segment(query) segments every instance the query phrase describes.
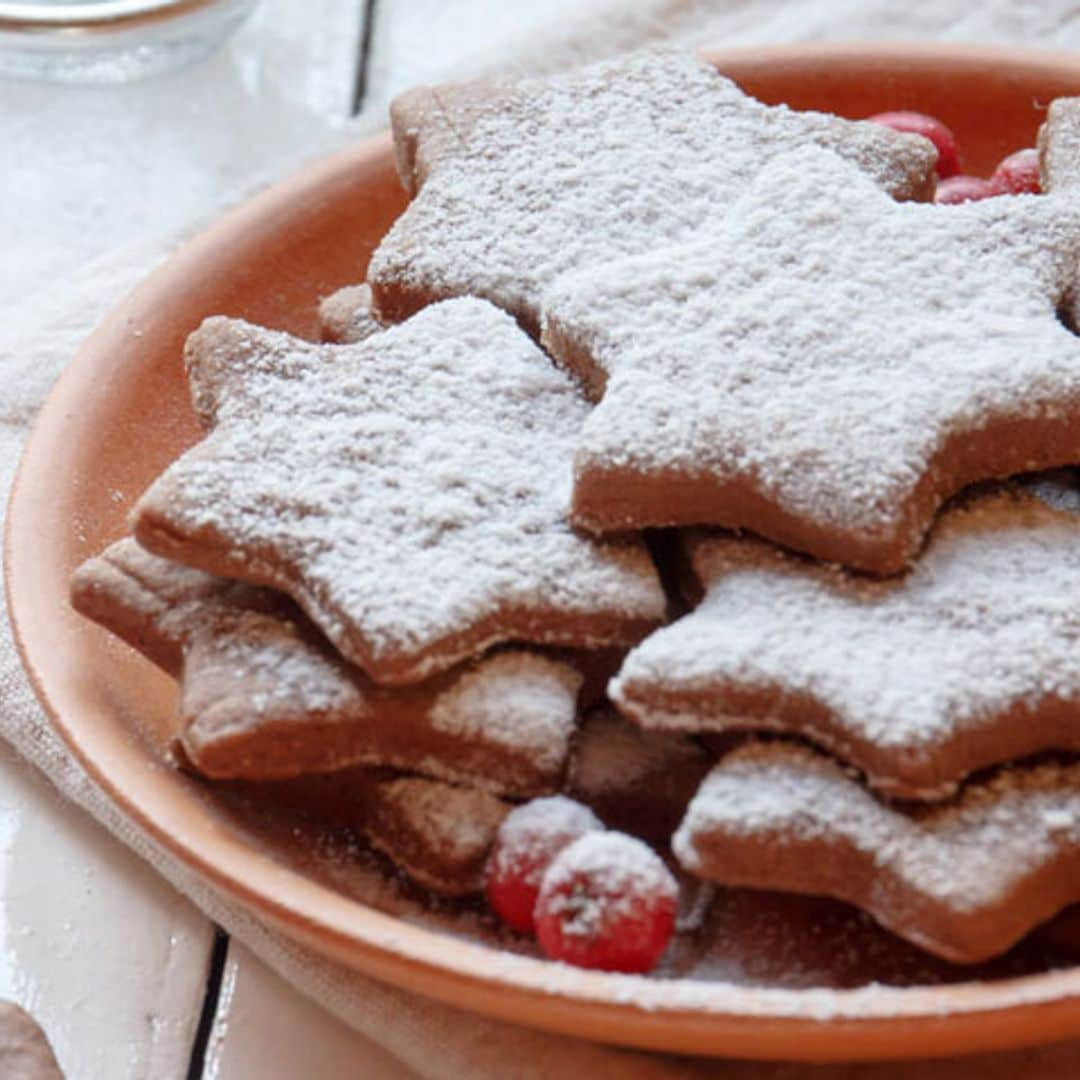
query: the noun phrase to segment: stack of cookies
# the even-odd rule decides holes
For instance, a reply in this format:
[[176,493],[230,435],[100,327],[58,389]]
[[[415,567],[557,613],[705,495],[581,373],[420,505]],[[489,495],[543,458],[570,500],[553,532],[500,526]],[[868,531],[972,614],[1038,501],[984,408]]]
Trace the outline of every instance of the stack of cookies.
[[[529,819],[566,818],[565,792],[588,804],[606,825],[641,837],[682,874],[712,883],[838,897],[941,958],[970,963],[999,953],[1080,894],[1080,758],[1080,485],[1067,467],[1080,464],[1080,341],[1072,330],[1080,251],[1080,102],[1055,102],[1041,140],[1046,193],[932,206],[936,152],[928,140],[873,124],[761,105],[692,55],[649,52],[551,79],[469,84],[407,93],[392,108],[399,172],[414,199],[373,255],[366,281],[324,301],[322,345],[228,319],[211,318],[189,338],[184,359],[204,438],[153,483],[133,511],[132,532],[77,572],[73,603],[179,679],[177,749],[182,765],[216,783],[258,785],[352,827],[433,892],[465,895],[482,889],[487,855],[515,805],[540,796]],[[626,858],[614,881],[661,880],[643,861],[594,840],[580,856],[574,897],[588,896],[585,862]],[[567,890],[570,867],[531,867]]]

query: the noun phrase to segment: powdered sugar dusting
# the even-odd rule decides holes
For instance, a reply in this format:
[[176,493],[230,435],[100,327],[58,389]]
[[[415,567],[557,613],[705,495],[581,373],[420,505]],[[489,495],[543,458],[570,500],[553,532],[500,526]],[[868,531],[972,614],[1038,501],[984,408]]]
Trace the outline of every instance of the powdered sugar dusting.
[[573,386],[506,316],[481,301],[463,299],[434,306],[404,324],[357,345],[316,347],[281,334],[223,320],[209,320],[188,347],[193,397],[212,433],[156,481],[135,509],[137,536],[151,549],[261,584],[273,584],[290,592],[342,653],[385,682],[415,681],[502,639],[526,639],[585,647],[633,639],[663,615],[664,599],[649,557],[639,541],[599,544],[575,533],[566,522],[573,445],[588,408]]
[[[790,857],[818,841],[851,846],[867,863],[868,873],[877,878],[887,870],[920,895],[957,913],[975,913],[1003,902],[1023,879],[1080,844],[1080,764],[1016,767],[966,787],[957,801],[909,815],[880,803],[831,760],[799,745],[775,743],[749,745],[725,757],[707,777],[672,842],[676,855],[687,870],[722,880],[722,862],[703,854],[703,844],[720,842],[724,836],[753,837]],[[814,868],[807,867],[807,890],[813,891]],[[884,885],[875,895],[885,896]]]
[[[623,468],[647,478],[708,476],[715,485],[745,483],[778,511],[821,529],[888,546],[899,535],[912,547],[925,523],[912,513],[913,496],[939,454],[953,441],[1011,417],[1060,421],[1080,410],[1080,342],[1056,319],[1055,308],[1071,283],[1080,242],[1080,206],[1051,196],[1001,198],[949,208],[893,202],[848,163],[812,148],[773,159],[726,217],[692,242],[564,277],[546,295],[544,337],[557,351],[569,341],[608,377],[604,398],[585,424],[576,460],[577,475]],[[1047,442],[1045,461],[1017,463],[1017,469],[1066,464],[1078,448]],[[761,527],[742,498],[726,509],[723,525]],[[644,513],[638,525],[664,523]]]
[[691,235],[706,222],[721,216],[744,185],[772,155],[809,143],[828,147],[854,161],[887,190],[904,198],[923,191],[937,155],[927,141],[831,116],[767,107],[753,100],[695,56],[675,50],[644,52],[554,77],[414,91],[395,104],[395,133],[406,162],[406,182],[419,181],[420,191],[374,254],[368,273],[380,304],[384,292],[403,287],[418,296],[476,295],[486,297],[535,326],[542,289],[569,269],[596,266]]
[[[297,624],[282,615],[231,608],[223,597],[219,611],[213,612],[213,601],[208,601],[206,610],[193,615],[201,626],[189,639],[191,647],[202,651],[201,678],[206,678],[211,664],[224,682],[233,682],[244,699],[244,707],[230,712],[231,722],[214,724],[214,737],[226,737],[255,729],[278,717],[294,715],[300,723],[305,715],[347,714],[353,722],[372,716],[373,695],[363,693],[362,683],[347,676],[340,661],[325,649],[321,649],[304,639]],[[200,686],[184,678],[181,712],[195,725],[208,704]]]
[[[1073,732],[1080,714],[1080,604],[1080,518],[1021,492],[997,491],[952,508],[942,516],[922,557],[904,578],[877,581],[791,557],[764,543],[728,537],[699,538],[692,546],[695,571],[708,593],[698,608],[675,624],[656,633],[631,652],[609,690],[616,703],[646,726],[697,731],[761,727],[800,732],[843,751],[881,783],[928,776],[953,783],[970,769],[991,764],[995,746],[1015,754],[1078,743]],[[753,712],[732,716],[709,702],[751,695]],[[983,744],[987,732],[1009,722],[1008,738]],[[1009,720],[1010,709],[1023,708],[1024,718]]]
[[481,739],[528,755],[542,772],[560,771],[567,758],[569,740],[576,725],[576,701],[583,677],[574,669],[523,652],[507,652],[490,656],[479,670],[467,672],[435,702],[430,715],[432,728],[466,739]]

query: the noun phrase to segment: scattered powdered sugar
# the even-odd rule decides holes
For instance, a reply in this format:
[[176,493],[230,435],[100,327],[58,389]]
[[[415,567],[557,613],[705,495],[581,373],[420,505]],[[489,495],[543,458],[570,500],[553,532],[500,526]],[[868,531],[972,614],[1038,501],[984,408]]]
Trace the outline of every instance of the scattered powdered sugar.
[[[1022,491],[998,490],[946,510],[921,558],[905,576],[881,582],[799,559],[759,541],[720,536],[699,538],[692,544],[694,568],[707,593],[699,607],[676,623],[655,633],[630,653],[609,691],[614,701],[646,726],[696,731],[759,728],[795,731],[840,747],[878,780],[895,780],[926,768],[940,781],[957,780],[969,769],[994,763],[981,746],[988,733],[1008,722],[1008,746],[1017,754],[1078,742],[1071,732],[1080,718],[1080,516],[1054,509]],[[728,716],[714,701],[723,695],[753,699],[752,712]],[[860,754],[884,750],[893,759],[864,761]],[[1023,719],[1008,717],[1019,706]]]
[[1048,808],[1042,812],[1042,823],[1048,832],[1070,832],[1077,827],[1077,817],[1074,811],[1070,809],[1065,810],[1054,808]]
[[480,739],[529,755],[539,770],[560,771],[567,758],[569,740],[576,726],[576,700],[583,678],[577,670],[537,655],[516,651],[490,655],[479,669],[465,672],[455,684],[439,696],[430,712],[431,725],[435,729],[468,739]]
[[[349,676],[329,649],[321,648],[302,636],[296,623],[280,614],[229,608],[227,600],[223,598],[220,612],[203,611],[200,621],[205,628],[194,635],[204,653],[204,663],[199,666],[204,680],[212,667],[217,677],[214,681],[219,690],[223,682],[234,685],[243,698],[243,706],[231,712],[232,723],[215,726],[215,736],[221,737],[258,727],[268,721],[292,713],[300,723],[305,714],[324,716],[330,713],[347,713],[354,722],[371,716],[374,695],[364,693],[363,682]],[[193,723],[199,718],[190,711],[193,701],[182,701],[181,710]],[[184,679],[185,699],[192,689],[189,672]],[[198,711],[210,704],[202,700]],[[196,698],[204,697],[196,686]]]
[[[650,479],[678,475],[749,485],[770,505],[813,526],[885,545],[898,535],[914,544],[925,524],[912,513],[912,499],[939,452],[1010,417],[1060,422],[1080,410],[1080,342],[1057,320],[1055,308],[1071,283],[1080,246],[1080,207],[1063,198],[1019,196],[949,207],[894,202],[849,164],[817,148],[773,158],[721,222],[703,224],[694,241],[564,277],[546,294],[544,340],[557,350],[568,340],[608,377],[603,400],[585,423],[575,463],[578,475],[628,469]],[[723,524],[756,528],[756,517],[736,503]],[[1047,442],[1047,457],[1075,457],[1076,449]],[[1024,463],[1029,468],[1066,464],[1066,460]],[[641,518],[637,525],[668,523]]]
[[[978,913],[1001,903],[1025,880],[1080,845],[1080,764],[1046,764],[1008,769],[966,787],[956,801],[909,814],[879,802],[835,762],[807,748],[787,743],[750,744],[724,757],[704,781],[673,841],[673,849],[683,867],[723,883],[723,838],[753,838],[770,847],[770,862],[791,864],[801,850],[816,850],[821,842],[849,847],[866,863],[866,876],[878,881],[872,896],[883,902],[889,891],[879,880],[888,872],[918,895],[958,913]],[[806,865],[806,891],[814,892],[815,867]],[[767,864],[761,865],[761,878],[768,874]]]
[[564,849],[548,868],[542,880],[540,904],[560,919],[560,932],[566,936],[596,937],[605,926],[617,922],[623,915],[631,917],[640,912],[642,903],[658,898],[668,898],[674,903],[678,895],[678,884],[658,855],[642,841],[619,832],[588,832]]
[[375,252],[368,273],[380,304],[383,292],[404,288],[419,298],[469,294],[489,299],[536,326],[542,289],[565,271],[596,266],[686,237],[723,214],[744,185],[772,155],[810,143],[827,147],[854,161],[887,190],[902,198],[925,192],[936,155],[929,142],[868,124],[762,105],[691,53],[664,50],[639,53],[552,77],[413,90],[394,103],[395,133],[406,186],[420,191]]
[[136,533],[143,544],[166,555],[290,592],[342,653],[385,682],[415,682],[501,639],[536,640],[585,647],[632,640],[663,616],[664,598],[649,556],[639,540],[598,543],[573,531],[566,520],[573,446],[588,408],[567,376],[555,369],[509,317],[482,301],[465,299],[432,306],[409,321],[357,345],[320,347],[234,321],[210,319],[188,344],[193,400],[212,433],[165,472],[135,508]]

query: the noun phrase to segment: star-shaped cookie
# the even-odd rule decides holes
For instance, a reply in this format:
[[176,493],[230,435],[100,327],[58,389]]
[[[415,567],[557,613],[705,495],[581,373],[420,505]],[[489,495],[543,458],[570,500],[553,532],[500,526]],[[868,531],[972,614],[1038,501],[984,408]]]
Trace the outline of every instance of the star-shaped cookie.
[[678,50],[641,52],[552,77],[480,82],[412,90],[395,100],[391,110],[400,175],[413,200],[375,251],[368,273],[380,314],[388,320],[400,320],[432,300],[461,295],[483,296],[514,314],[531,331],[536,331],[543,289],[565,271],[606,263],[693,235],[706,221],[720,217],[749,180],[773,155],[810,143],[836,150],[897,198],[927,198],[932,190],[936,153],[927,141],[867,123],[765,105],[745,95],[701,58]]
[[836,155],[810,148],[771,161],[724,221],[693,242],[562,279],[547,295],[543,340],[556,357],[604,397],[584,427],[575,462],[574,520],[596,531],[702,522],[746,529],[817,557],[878,573],[899,572],[915,554],[938,506],[971,481],[1080,461],[1080,343],[1055,314],[1073,284],[1080,248],[1080,206],[1062,197],[1009,197],[950,207],[895,202]]
[[212,778],[274,779],[363,765],[393,767],[520,797],[551,793],[560,786],[576,728],[577,698],[583,677],[567,663],[517,648],[499,652],[415,686],[389,689],[376,685],[360,671],[342,660],[291,601],[273,591],[224,580],[159,558],[125,538],[82,565],[73,577],[72,601],[76,609],[111,630],[180,681],[177,740],[182,754],[198,771]]
[[[872,785],[893,796],[928,799],[946,797],[970,771],[1047,749],[1080,749],[1080,518],[1021,489],[975,496],[942,514],[921,557],[906,576],[880,581],[804,560],[756,540],[700,536],[690,542],[692,567],[706,594],[700,605],[683,619],[649,637],[629,655],[609,691],[618,708],[647,729],[695,732],[772,731],[805,736],[862,769]],[[1040,492],[1062,487],[1049,481],[1033,489]]]
[[916,809],[892,808],[876,800],[835,762],[801,745],[751,743],[722,758],[704,780],[673,840],[673,851],[688,872],[723,885],[832,896],[863,908],[884,926],[925,949],[954,962],[974,963],[1003,952],[1029,931],[1080,896],[1080,762],[1015,766],[969,784],[954,801]]
[[637,538],[598,543],[567,523],[573,447],[588,408],[570,377],[556,369],[510,317],[480,300],[462,299],[432,306],[404,324],[351,346],[317,346],[233,320],[211,318],[189,340],[186,356],[193,403],[209,434],[165,472],[138,502],[133,515],[136,538],[148,550],[213,574],[277,588],[291,595],[344,656],[361,666],[377,683],[402,684],[427,678],[496,643],[511,640],[584,648],[632,643],[663,619],[665,601],[652,562]]

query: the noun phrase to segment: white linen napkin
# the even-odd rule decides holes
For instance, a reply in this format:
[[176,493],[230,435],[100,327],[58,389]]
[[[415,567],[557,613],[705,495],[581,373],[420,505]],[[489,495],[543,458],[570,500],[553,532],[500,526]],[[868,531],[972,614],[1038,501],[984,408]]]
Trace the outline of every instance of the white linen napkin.
[[[423,1077],[557,1077],[583,1070],[594,1078],[717,1075],[733,1078],[874,1078],[979,1076],[1031,1078],[1080,1074],[1080,1043],[951,1063],[826,1067],[703,1062],[618,1050],[535,1032],[474,1016],[397,990],[344,969],[289,941],[222,895],[150,839],[100,792],[52,731],[20,668],[5,610],[0,621],[0,735],[49,777],[57,788],[148,861],[188,898],[285,978]],[[497,47],[485,40],[483,56],[470,54],[466,45],[454,56],[441,55],[436,66],[422,58],[409,71],[389,73],[381,82],[380,97],[348,133],[354,137],[382,125],[387,95],[410,82],[491,69],[490,56],[502,56],[499,66],[516,70],[552,70],[664,36],[723,46],[817,39],[905,37],[1024,43],[1063,47],[1080,46],[1080,6],[1060,0],[994,0],[973,6],[965,0],[946,0],[930,5],[898,5],[889,0],[596,0],[561,7],[568,15],[541,32],[534,28],[525,40],[511,25]],[[188,235],[198,230],[196,224],[179,235],[159,237],[84,266],[79,279],[25,300],[0,329],[0,491],[4,504],[28,427],[54,379],[102,316]],[[203,221],[210,221],[239,196],[234,192],[207,208]],[[276,177],[287,177],[303,162],[282,160]],[[505,0],[489,0],[495,13]]]

